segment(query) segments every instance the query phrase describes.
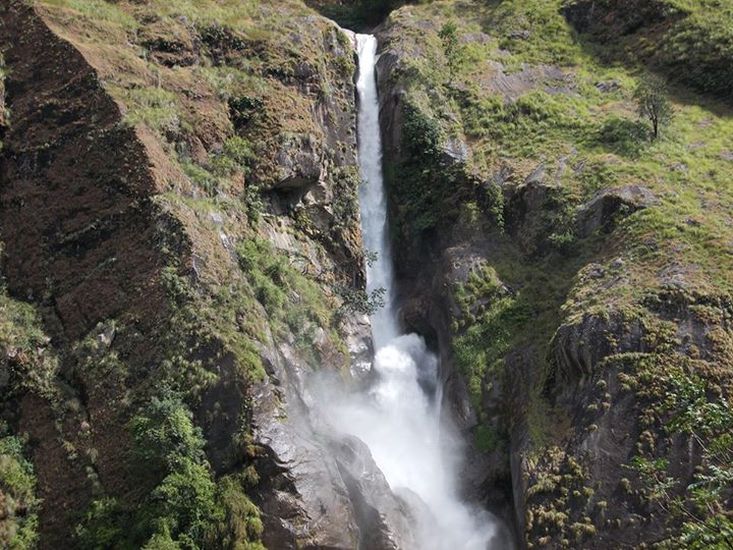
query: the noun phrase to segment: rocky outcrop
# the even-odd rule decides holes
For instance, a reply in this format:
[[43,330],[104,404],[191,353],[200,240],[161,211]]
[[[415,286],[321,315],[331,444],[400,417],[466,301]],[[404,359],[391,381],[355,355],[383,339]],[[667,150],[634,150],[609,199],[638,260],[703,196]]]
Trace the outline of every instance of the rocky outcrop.
[[[14,403],[3,402],[3,416],[11,418],[14,432],[27,433],[39,482],[41,548],[64,546],[93,501],[115,502],[123,514],[134,514],[160,480],[139,475],[129,421],[142,405],[172,384],[190,405],[206,439],[206,472],[213,480],[234,478],[260,508],[264,543],[276,548],[367,548],[396,548],[406,534],[405,514],[362,444],[325,438],[304,398],[307,379],[318,369],[348,370],[370,351],[369,326],[359,314],[337,316],[340,286],[358,288],[364,280],[356,198],[356,144],[352,49],[348,38],[334,25],[313,14],[298,14],[289,19],[306,53],[319,55],[317,62],[304,55],[294,72],[276,43],[259,44],[234,28],[203,25],[189,18],[160,16],[145,4],[132,14],[112,5],[123,22],[144,21],[139,35],[99,26],[92,13],[69,19],[63,6],[31,6],[14,1],[1,14],[4,57],[9,69],[7,104],[14,114],[0,153],[0,233],[4,241],[3,276],[11,293],[32,303],[41,312],[52,350],[62,356],[60,370],[51,376],[51,395],[25,388]],[[261,60],[262,95],[230,95],[193,74],[205,56],[212,67],[237,64],[245,51]],[[143,95],[154,109],[176,111],[160,125],[135,103]],[[243,259],[242,247],[249,242],[264,243]],[[256,524],[232,537],[257,537]],[[247,150],[250,143],[259,143],[258,156]]]
[[[531,30],[513,30],[506,13],[524,13],[522,3],[505,3],[487,16],[496,26],[488,26],[484,18],[469,18],[502,44],[463,75],[449,82],[437,33],[442,22],[428,10],[402,8],[380,28],[381,57],[379,63],[380,104],[391,207],[399,214],[415,205],[438,205],[423,219],[424,208],[408,219],[418,230],[409,232],[398,226],[392,236],[402,253],[396,258],[404,322],[439,348],[447,409],[477,444],[467,455],[477,468],[466,472],[477,497],[488,503],[497,492],[513,502],[517,542],[520,548],[612,548],[678,540],[694,501],[687,489],[712,459],[678,423],[689,402],[679,396],[695,386],[699,407],[726,408],[731,380],[726,292],[717,293],[715,265],[697,266],[700,256],[687,256],[688,239],[669,235],[700,227],[697,219],[664,221],[659,215],[668,197],[654,176],[642,181],[616,180],[615,160],[591,163],[568,141],[543,148],[517,142],[524,113],[533,118],[534,100],[585,94],[572,67],[525,63],[536,44]],[[618,18],[627,18],[628,37],[640,32],[639,22],[661,33],[681,20],[675,10],[653,13],[662,3],[638,2],[636,13],[611,2],[567,2],[565,15],[583,29],[573,10],[584,9],[596,31],[616,35]],[[490,40],[466,26],[459,33],[460,43],[486,43]],[[671,479],[666,501],[660,503],[654,480]],[[542,141],[548,135],[542,121],[535,118],[536,131],[521,135]],[[600,82],[596,87],[602,94],[617,94],[619,84]],[[729,490],[716,505],[722,511],[730,508]],[[675,513],[668,508],[670,500],[685,503]],[[425,185],[403,185],[405,179],[419,180]],[[481,78],[480,93],[470,85]],[[451,146],[457,140],[468,148]]]
[[627,186],[622,188],[606,189],[600,192],[587,203],[580,208],[577,214],[577,233],[582,237],[589,236],[598,230],[609,233],[613,230],[618,219],[655,204],[659,201],[650,190],[642,186]]

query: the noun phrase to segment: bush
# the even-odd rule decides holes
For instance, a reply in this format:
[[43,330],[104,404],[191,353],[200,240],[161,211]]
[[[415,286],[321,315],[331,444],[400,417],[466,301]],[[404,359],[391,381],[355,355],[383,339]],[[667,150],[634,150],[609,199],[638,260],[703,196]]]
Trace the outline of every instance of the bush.
[[[32,464],[24,457],[23,448],[23,442],[16,436],[8,435],[0,438],[0,495],[2,495],[3,510],[0,516],[0,546],[16,550],[29,550],[36,547],[38,536],[37,530],[38,526],[37,510],[39,503],[35,496],[36,480]],[[1,434],[5,427],[0,427]]]
[[240,131],[248,127],[262,109],[264,105],[262,100],[258,98],[246,96],[239,96],[228,99],[229,114],[235,130]]
[[247,174],[256,157],[249,142],[245,139],[238,136],[234,136],[227,139],[224,143],[221,152],[213,157],[210,168],[212,173],[221,177],[229,177],[238,171]]
[[175,393],[163,392],[162,396],[153,398],[130,423],[135,442],[134,452],[142,484],[151,479],[153,487],[136,509],[123,509],[115,499],[104,497],[93,501],[76,531],[79,548],[139,548],[156,549],[241,548],[249,550],[261,550],[262,546],[256,542],[262,531],[258,510],[244,494],[241,484],[229,476],[216,483],[203,451],[204,441],[200,429],[194,426],[191,412]]
[[145,464],[145,470],[155,475],[161,472],[171,471],[178,466],[177,462],[184,459],[200,462],[204,460],[203,446],[204,442],[201,430],[193,425],[191,411],[174,395],[165,395],[160,398],[154,397],[142,413],[134,417],[131,423],[131,429],[135,442],[135,452],[141,464]]

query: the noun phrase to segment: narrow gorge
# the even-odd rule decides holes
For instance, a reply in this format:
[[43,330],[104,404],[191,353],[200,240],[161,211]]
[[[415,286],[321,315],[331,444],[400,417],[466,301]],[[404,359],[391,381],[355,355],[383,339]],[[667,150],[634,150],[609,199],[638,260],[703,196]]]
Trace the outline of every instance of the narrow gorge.
[[377,41],[372,35],[356,35],[359,64],[358,92],[360,105],[358,120],[359,159],[362,179],[360,197],[364,247],[377,256],[367,266],[367,293],[385,291],[380,296],[384,303],[371,317],[373,341],[376,352],[372,369],[375,380],[364,395],[345,395],[327,410],[339,430],[358,436],[366,444],[393,492],[407,504],[411,522],[413,547],[426,549],[463,548],[469,550],[510,548],[507,541],[500,541],[498,521],[487,513],[461,502],[458,476],[462,442],[450,423],[442,415],[442,386],[438,377],[438,360],[418,334],[401,334],[396,313],[392,256],[387,229],[387,203],[383,185],[381,141],[375,71]]
[[733,549],[733,105],[733,2],[727,0],[0,0],[0,547],[13,549],[284,550]]

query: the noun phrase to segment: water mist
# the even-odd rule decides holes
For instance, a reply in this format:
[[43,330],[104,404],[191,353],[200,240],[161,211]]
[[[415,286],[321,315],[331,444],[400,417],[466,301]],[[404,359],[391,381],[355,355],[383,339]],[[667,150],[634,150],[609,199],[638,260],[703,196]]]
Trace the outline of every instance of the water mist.
[[[440,388],[437,357],[426,348],[424,340],[416,334],[401,334],[393,306],[394,282],[391,253],[387,231],[387,208],[382,176],[381,146],[375,73],[376,39],[369,35],[357,35],[359,62],[358,90],[360,102],[358,131],[361,178],[360,199],[364,243],[366,249],[377,253],[377,260],[367,267],[367,291],[383,288],[385,305],[371,317],[374,346],[376,350],[373,364],[374,382],[367,390],[358,394],[334,394],[328,406],[329,419],[335,430],[356,436],[368,446],[375,461],[395,494],[409,503],[415,526],[413,535],[420,550],[484,550],[491,548],[498,529],[493,515],[460,501],[457,489],[458,460],[455,453],[457,438],[450,428],[441,423],[440,406]],[[424,392],[426,388],[437,388],[435,395]]]

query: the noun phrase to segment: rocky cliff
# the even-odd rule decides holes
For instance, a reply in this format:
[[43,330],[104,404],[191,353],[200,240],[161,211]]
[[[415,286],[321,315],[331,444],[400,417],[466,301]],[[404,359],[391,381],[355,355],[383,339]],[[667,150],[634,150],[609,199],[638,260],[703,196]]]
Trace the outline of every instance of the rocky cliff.
[[[358,214],[353,47],[349,34],[299,0],[200,1],[6,0],[0,7],[0,539],[10,548],[410,548],[410,518],[359,439],[334,435],[318,412],[312,375],[323,370],[355,386],[363,382],[371,353]],[[462,490],[466,499],[480,501],[512,525],[520,548],[725,548],[731,545],[733,310],[733,225],[730,218],[733,136],[729,113],[731,8],[717,0],[553,1],[539,0],[398,2],[315,0],[306,4],[359,29],[392,12],[378,29],[380,112],[402,322],[440,354],[445,419],[456,424],[468,440]],[[656,141],[638,115],[634,90],[651,70],[667,80],[674,116]]]
[[[156,547],[173,544],[200,547],[353,548],[362,540],[365,547],[386,548],[398,543],[398,505],[360,442],[317,436],[306,387],[310,372],[328,368],[345,376],[369,356],[368,326],[363,313],[363,266],[356,194],[354,55],[349,35],[298,2],[246,2],[236,6],[157,2],[117,3],[91,2],[5,3],[1,9],[3,66],[0,231],[3,242],[2,363],[3,459],[26,477],[11,483],[3,464],[3,498],[8,504],[0,535],[11,547]],[[375,469],[368,480],[356,474]]]
[[[666,45],[688,40],[687,29],[694,23],[707,40],[728,40],[713,32],[711,5],[687,9],[685,26],[670,2],[637,2],[635,8],[615,2],[442,3],[400,8],[379,28],[381,104],[395,234],[405,323],[432,337],[441,354],[447,410],[474,438],[473,468],[466,472],[467,488],[501,511],[503,502],[513,502],[519,545],[528,548],[710,547],[730,541],[730,442],[725,432],[731,428],[730,238],[726,210],[729,168],[726,149],[715,136],[730,124],[715,101],[675,88],[675,118],[664,139],[651,143],[634,112],[634,73],[647,61],[653,69],[672,66],[633,49],[610,49],[606,43],[621,34],[634,43],[649,40],[664,28]],[[712,94],[718,90],[693,78],[700,72],[676,74],[682,82]],[[679,63],[697,54],[670,49],[668,55]],[[640,22],[627,32],[615,32],[621,21]],[[710,63],[707,79],[727,79]],[[610,53],[629,67],[604,65]],[[596,32],[579,39],[570,25]]]

